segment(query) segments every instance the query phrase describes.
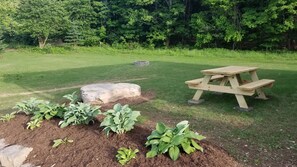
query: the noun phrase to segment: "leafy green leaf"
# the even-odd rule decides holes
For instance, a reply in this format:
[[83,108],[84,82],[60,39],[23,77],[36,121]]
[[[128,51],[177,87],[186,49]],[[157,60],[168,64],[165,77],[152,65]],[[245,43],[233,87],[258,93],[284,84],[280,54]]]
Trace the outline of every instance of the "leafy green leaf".
[[202,152],[205,150],[199,145],[192,139],[191,138],[191,143],[196,149],[201,151]]
[[176,160],[178,159],[180,152],[179,148],[176,146],[174,146],[170,148],[169,151],[170,158],[175,161]]
[[190,154],[195,151],[195,148],[193,147],[191,147],[190,142],[185,142],[181,143],[183,150],[188,154]]
[[156,127],[156,131],[160,134],[164,133],[166,129],[166,126],[162,123],[157,123]]
[[184,136],[182,135],[177,135],[173,137],[172,140],[172,144],[175,145],[180,145],[182,142],[184,138]]

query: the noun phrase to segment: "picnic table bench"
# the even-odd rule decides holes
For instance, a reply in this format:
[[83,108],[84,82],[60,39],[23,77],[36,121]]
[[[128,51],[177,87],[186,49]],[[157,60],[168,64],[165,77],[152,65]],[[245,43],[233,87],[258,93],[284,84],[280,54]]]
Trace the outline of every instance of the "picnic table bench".
[[[210,91],[214,92],[234,94],[238,102],[240,109],[245,110],[250,110],[245,100],[244,96],[252,96],[257,92],[257,98],[266,100],[267,98],[265,94],[262,90],[262,88],[267,87],[272,87],[275,81],[270,79],[263,79],[259,80],[256,70],[259,68],[257,67],[233,66],[229,66],[225,67],[218,68],[205,70],[200,71],[204,74],[205,77],[192,80],[185,81],[189,88],[197,90],[192,100],[189,100],[189,103],[200,104],[203,100],[199,98],[201,98],[203,91]],[[251,81],[242,80],[240,74],[248,72],[251,75]],[[209,84],[214,82],[215,83],[219,82],[219,84]]]

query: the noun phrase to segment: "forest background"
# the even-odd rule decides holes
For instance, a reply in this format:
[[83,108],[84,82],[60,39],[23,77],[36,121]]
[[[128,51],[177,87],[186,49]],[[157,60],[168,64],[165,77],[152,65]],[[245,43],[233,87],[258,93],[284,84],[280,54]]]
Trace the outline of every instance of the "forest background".
[[67,43],[69,44],[83,46],[97,46],[104,45],[121,46],[131,48],[142,46],[151,48],[160,47],[212,48],[272,50],[280,49],[291,50],[297,50],[297,1],[293,0],[0,0],[0,49],[8,45],[39,45],[40,48],[46,47],[47,43],[58,45]]

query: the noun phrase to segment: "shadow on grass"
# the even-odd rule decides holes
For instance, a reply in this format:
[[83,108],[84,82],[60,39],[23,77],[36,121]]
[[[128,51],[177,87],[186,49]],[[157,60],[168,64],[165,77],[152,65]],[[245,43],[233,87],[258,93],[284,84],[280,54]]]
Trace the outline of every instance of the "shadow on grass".
[[[176,104],[187,106],[187,100],[192,98],[196,90],[189,90],[183,81],[203,77],[203,75],[199,72],[204,69],[208,69],[218,67],[214,66],[204,65],[155,61],[149,66],[140,68],[130,64],[126,64],[103,66],[96,66],[59,70],[36,72],[27,73],[7,74],[4,75],[4,82],[15,84],[29,91],[35,91],[45,89],[51,89],[77,85],[95,83],[104,80],[124,80],[134,78],[149,78],[145,80],[133,81],[135,83],[140,85],[144,91],[151,90],[156,92],[157,98]],[[255,108],[254,111],[257,112],[264,108],[269,109],[279,105],[280,99],[284,97],[291,97],[296,99],[296,93],[297,87],[295,83],[296,72],[292,71],[258,69],[258,74],[260,78],[276,79],[275,87],[271,89],[266,89],[267,94],[272,98],[266,101],[253,99],[252,97],[247,97],[247,103]],[[225,110],[232,111],[224,114],[236,113],[233,109],[233,107],[238,105],[234,95],[217,95],[207,92],[202,95],[206,101],[204,105],[211,108],[214,111],[222,112],[220,111]],[[70,91],[62,91],[67,93]],[[246,114],[251,116],[254,114]]]
[[[18,85],[29,91],[33,91],[58,88],[76,85],[93,83],[104,80],[124,80],[134,78],[149,78],[145,80],[134,81],[132,82],[141,85],[143,91],[154,91],[156,94],[156,99],[146,104],[141,104],[134,107],[144,112],[144,115],[155,121],[163,121],[173,125],[179,121],[186,119],[190,120],[195,129],[202,130],[212,136],[222,136],[226,141],[238,138],[244,138],[255,143],[259,146],[273,145],[284,141],[296,139],[297,98],[296,71],[261,69],[258,70],[259,78],[276,79],[275,87],[265,90],[270,99],[266,101],[258,100],[251,97],[246,98],[248,105],[254,107],[253,112],[238,112],[232,108],[238,104],[234,96],[229,94],[217,95],[207,92],[203,94],[203,98],[207,101],[199,106],[189,106],[186,101],[191,99],[196,90],[191,90],[183,83],[187,80],[198,78],[204,76],[199,72],[204,69],[208,69],[218,67],[206,65],[164,62],[157,61],[151,62],[150,66],[141,68],[128,64],[104,66],[93,66],[89,67],[27,73],[9,74],[4,75],[4,82]],[[50,93],[57,102],[65,94],[70,93],[74,89]],[[291,136],[279,136],[276,130],[282,129],[285,134]],[[235,123],[245,119],[247,120],[241,128]],[[171,111],[167,108],[171,106],[179,108]],[[229,121],[222,121],[222,119],[234,119],[235,122]],[[45,94],[38,94],[38,96],[43,96],[46,98]],[[158,101],[163,101],[158,107]],[[286,144],[280,144],[283,148]],[[237,148],[238,153],[241,148]]]

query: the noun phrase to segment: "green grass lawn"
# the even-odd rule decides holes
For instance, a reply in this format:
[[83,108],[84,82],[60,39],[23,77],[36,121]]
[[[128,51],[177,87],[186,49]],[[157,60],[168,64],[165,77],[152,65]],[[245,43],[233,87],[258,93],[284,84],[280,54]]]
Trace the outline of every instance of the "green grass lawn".
[[[297,165],[297,59],[297,53],[272,53],[248,51],[231,51],[220,49],[192,50],[147,50],[143,49],[131,50],[120,50],[109,48],[77,48],[58,54],[44,54],[30,49],[10,50],[0,56],[0,114],[9,113],[16,102],[33,97],[60,102],[62,95],[80,90],[76,88],[29,95],[17,95],[20,93],[61,88],[104,81],[116,81],[141,78],[146,79],[131,81],[142,86],[143,91],[152,91],[156,92],[156,98],[149,102],[131,107],[142,112],[143,118],[155,121],[162,121],[172,125],[182,120],[189,120],[193,128],[204,135],[212,142],[222,147],[241,162],[248,165],[271,166]],[[227,94],[219,95],[208,93],[202,94],[206,102],[198,106],[191,106],[187,104],[187,100],[191,99],[195,91],[187,88],[183,81],[191,79],[202,77],[200,70],[228,65],[259,66],[258,74],[260,78],[276,79],[275,87],[265,90],[270,99],[266,101],[257,100],[247,96],[247,103],[255,109],[251,112],[240,112],[233,109],[237,104],[235,97]],[[152,65],[142,68],[134,67],[131,63],[136,60],[150,60]]]

